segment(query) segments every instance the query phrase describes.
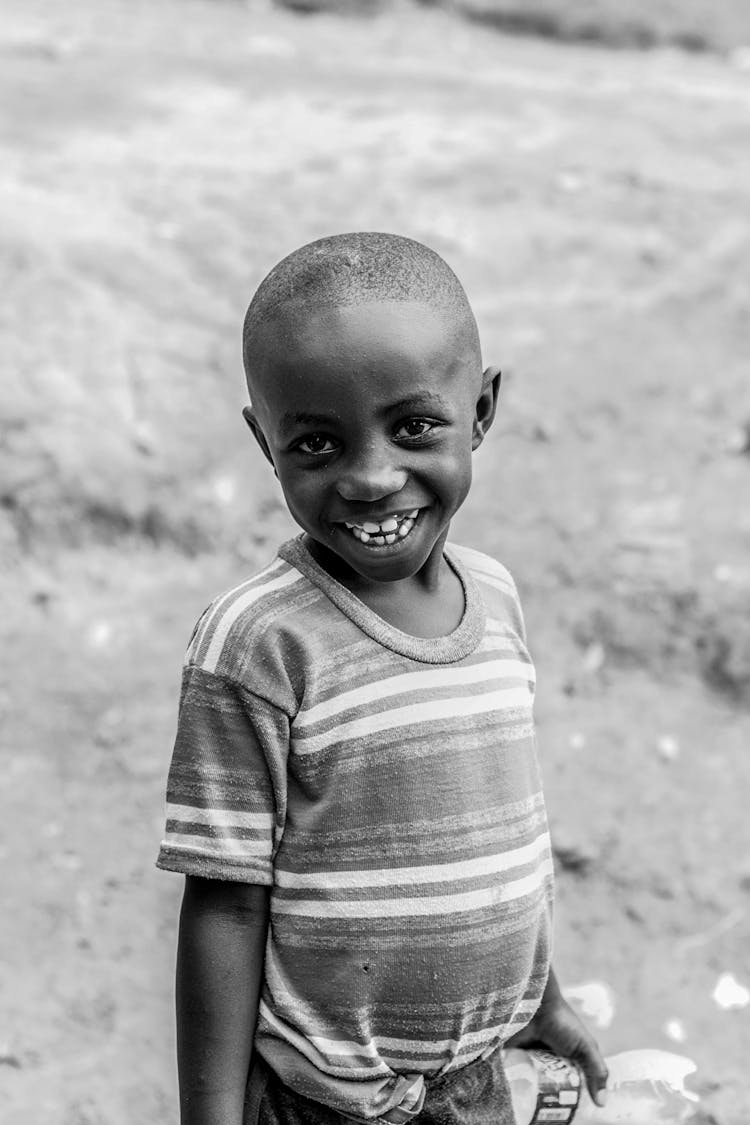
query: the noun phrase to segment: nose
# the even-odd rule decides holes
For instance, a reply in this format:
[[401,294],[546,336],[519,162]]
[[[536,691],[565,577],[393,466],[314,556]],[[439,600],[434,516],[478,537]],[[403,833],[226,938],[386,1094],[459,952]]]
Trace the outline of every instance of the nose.
[[343,467],[336,486],[340,496],[347,501],[358,502],[373,502],[400,492],[407,482],[407,472],[394,463],[392,450],[373,445],[361,451]]

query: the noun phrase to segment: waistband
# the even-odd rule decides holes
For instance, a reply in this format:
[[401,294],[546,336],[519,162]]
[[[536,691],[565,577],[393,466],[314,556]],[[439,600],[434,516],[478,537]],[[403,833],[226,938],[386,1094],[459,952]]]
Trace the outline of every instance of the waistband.
[[[287,1125],[292,1122],[307,1125],[390,1125],[449,1124],[453,1122],[502,1125],[503,1121],[513,1122],[511,1103],[503,1066],[501,1045],[496,1048],[463,1066],[433,1078],[416,1075],[399,1076],[404,1085],[402,1096],[381,1115],[365,1117],[346,1109],[323,1103],[290,1088],[258,1053],[254,1054],[247,1090],[243,1125]],[[263,1114],[260,1112],[264,1094]]]

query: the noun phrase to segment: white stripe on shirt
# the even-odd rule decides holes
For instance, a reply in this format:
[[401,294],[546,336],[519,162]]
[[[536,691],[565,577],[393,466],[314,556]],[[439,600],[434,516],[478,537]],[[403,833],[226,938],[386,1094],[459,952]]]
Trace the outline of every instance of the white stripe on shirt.
[[298,739],[293,727],[292,747],[295,753],[302,755],[321,751],[332,745],[338,745],[346,741],[420,723],[444,719],[455,720],[461,717],[493,712],[501,713],[505,722],[513,720],[515,711],[518,717],[530,713],[530,696],[527,682],[526,686],[497,690],[479,695],[427,701],[398,708],[345,723],[319,735]]

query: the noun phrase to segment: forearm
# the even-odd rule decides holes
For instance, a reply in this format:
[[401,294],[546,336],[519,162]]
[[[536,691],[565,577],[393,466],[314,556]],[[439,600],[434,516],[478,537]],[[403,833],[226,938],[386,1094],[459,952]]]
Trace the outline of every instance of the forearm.
[[563,998],[557,978],[552,966],[550,965],[547,981],[540,1006],[544,1006],[557,1003]]
[[181,1125],[241,1125],[244,1096],[257,1017],[268,921],[269,888],[187,877],[181,913],[176,982],[177,1039],[181,1116]]

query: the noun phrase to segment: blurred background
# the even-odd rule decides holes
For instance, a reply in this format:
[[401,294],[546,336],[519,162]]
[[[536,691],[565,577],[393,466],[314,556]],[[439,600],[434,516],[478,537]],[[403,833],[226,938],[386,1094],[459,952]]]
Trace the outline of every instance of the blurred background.
[[501,0],[446,3],[242,3],[237,0],[3,0],[0,25],[0,271],[0,549],[3,559],[0,689],[3,770],[0,1097],[2,1125],[176,1125],[172,983],[180,879],[154,870],[183,651],[196,617],[214,595],[265,562],[294,529],[242,422],[241,319],[254,287],[279,258],[303,242],[343,229],[393,230],[433,245],[461,276],[478,316],[486,360],[506,370],[498,423],[476,459],[476,483],[453,537],[497,555],[517,576],[539,674],[539,735],[558,874],[556,969],[588,1016],[606,1053],[649,1045],[694,1057],[706,1122],[746,1125],[750,1108],[746,1061],[750,1039],[750,485],[750,7],[745,0]]

